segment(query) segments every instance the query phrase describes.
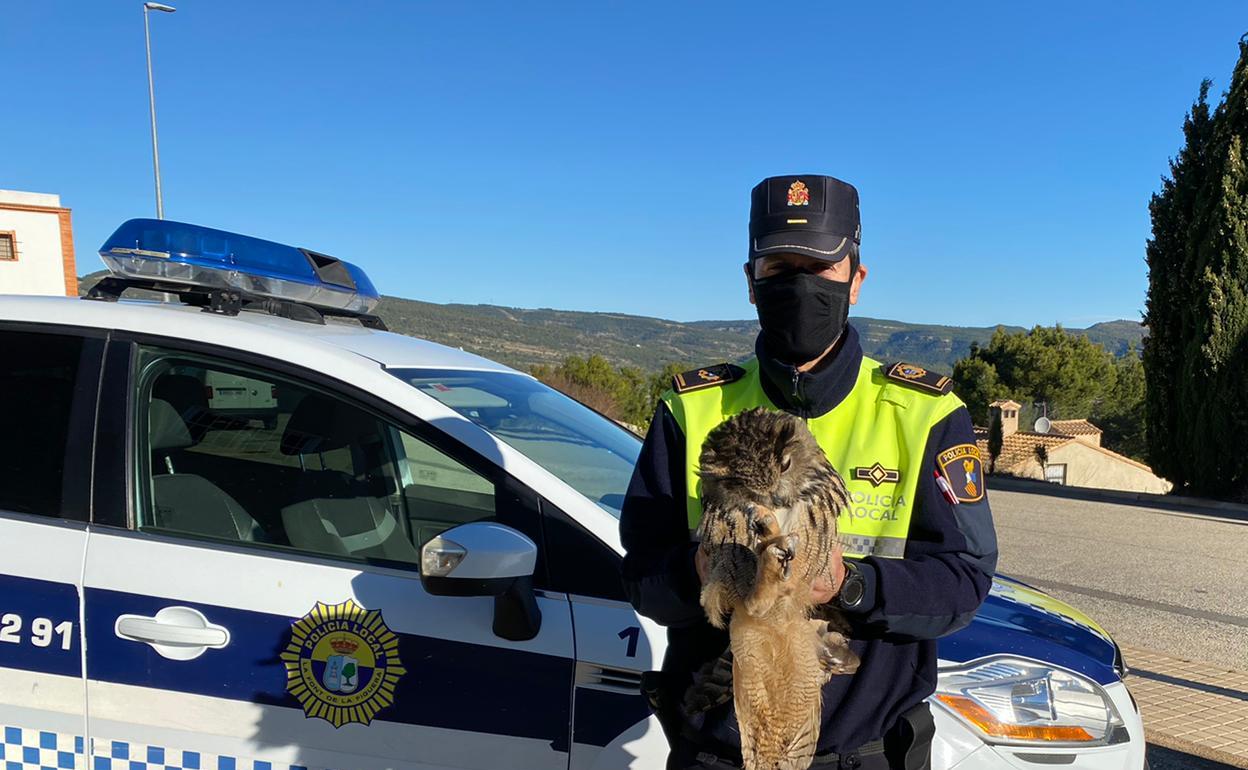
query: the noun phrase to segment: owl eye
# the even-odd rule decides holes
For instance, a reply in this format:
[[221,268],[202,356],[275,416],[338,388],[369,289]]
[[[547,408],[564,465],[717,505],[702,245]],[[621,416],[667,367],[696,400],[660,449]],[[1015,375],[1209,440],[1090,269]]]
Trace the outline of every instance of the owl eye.
[[791,465],[792,460],[790,455],[785,454],[782,458],[781,465],[781,469],[782,473],[788,471]]

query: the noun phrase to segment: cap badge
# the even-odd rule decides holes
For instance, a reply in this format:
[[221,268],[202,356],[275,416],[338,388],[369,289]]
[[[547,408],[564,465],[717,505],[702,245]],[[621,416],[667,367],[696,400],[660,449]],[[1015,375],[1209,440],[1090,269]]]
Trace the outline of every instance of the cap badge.
[[793,182],[789,189],[787,201],[788,206],[805,206],[809,205],[809,191],[807,187],[801,180]]

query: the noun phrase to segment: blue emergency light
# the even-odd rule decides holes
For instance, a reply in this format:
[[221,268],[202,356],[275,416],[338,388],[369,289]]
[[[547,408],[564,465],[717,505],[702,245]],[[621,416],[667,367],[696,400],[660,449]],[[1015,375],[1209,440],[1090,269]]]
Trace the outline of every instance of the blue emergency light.
[[106,241],[98,252],[112,273],[119,279],[165,285],[173,284],[206,290],[235,290],[244,296],[291,302],[342,314],[369,315],[380,299],[370,279],[359,267],[328,255],[235,233],[170,220],[134,219],[124,222]]

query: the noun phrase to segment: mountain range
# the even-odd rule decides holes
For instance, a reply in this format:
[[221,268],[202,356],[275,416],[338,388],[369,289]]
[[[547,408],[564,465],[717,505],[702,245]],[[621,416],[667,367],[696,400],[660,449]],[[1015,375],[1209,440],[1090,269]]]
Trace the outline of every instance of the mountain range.
[[[617,366],[634,366],[646,371],[658,370],[670,362],[697,366],[744,359],[752,354],[758,327],[756,319],[683,322],[617,313],[513,308],[495,305],[442,304],[385,296],[376,311],[391,330],[473,352],[525,371],[536,364],[556,364],[566,357],[598,354]],[[951,373],[954,362],[968,354],[972,343],[986,344],[995,328],[921,324],[864,317],[850,317],[867,355],[882,361],[904,360],[937,371]],[[1136,321],[1118,320],[1067,331],[1084,335],[1119,356],[1139,347],[1147,330]],[[107,273],[103,271],[79,278],[82,294]],[[1008,332],[1024,331],[1023,327],[1005,326]]]
[[[478,353],[522,370],[539,363],[556,363],[567,356],[600,355],[617,365],[634,366],[650,371],[674,362],[692,366],[738,361],[752,355],[758,325],[755,319],[743,320],[678,322],[655,318],[613,313],[511,308],[493,305],[436,304],[385,296],[376,311],[393,331],[422,337]],[[968,354],[972,343],[986,344],[996,328],[920,324],[865,317],[850,317],[867,355],[882,361],[904,360],[936,371],[951,372],[954,362]],[[1119,320],[1067,331],[1084,335],[1119,356],[1139,347],[1146,331],[1138,322]],[[1008,332],[1026,331],[1021,327],[1006,326]]]

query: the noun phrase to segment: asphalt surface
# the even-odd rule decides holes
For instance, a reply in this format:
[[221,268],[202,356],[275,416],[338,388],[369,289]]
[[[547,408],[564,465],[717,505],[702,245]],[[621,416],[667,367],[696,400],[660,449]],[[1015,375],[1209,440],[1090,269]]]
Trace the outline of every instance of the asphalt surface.
[[1150,770],[1234,770],[1234,766],[1214,761],[1152,744],[1147,746],[1147,758]]
[[1248,521],[1221,516],[1010,491],[989,491],[999,542],[999,571],[1036,586],[1082,610],[1096,620],[1123,645],[1139,647],[1241,671],[1248,669]]

